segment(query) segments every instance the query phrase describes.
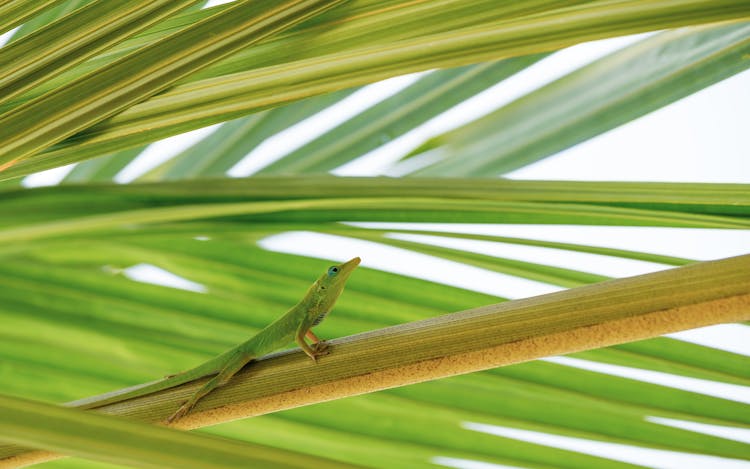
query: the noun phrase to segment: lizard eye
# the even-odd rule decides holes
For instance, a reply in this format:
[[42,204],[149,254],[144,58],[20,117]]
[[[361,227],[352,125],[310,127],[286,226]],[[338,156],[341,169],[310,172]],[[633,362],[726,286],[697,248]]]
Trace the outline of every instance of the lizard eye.
[[339,272],[339,268],[335,266],[331,266],[328,270],[328,274],[329,276],[333,276],[335,275]]

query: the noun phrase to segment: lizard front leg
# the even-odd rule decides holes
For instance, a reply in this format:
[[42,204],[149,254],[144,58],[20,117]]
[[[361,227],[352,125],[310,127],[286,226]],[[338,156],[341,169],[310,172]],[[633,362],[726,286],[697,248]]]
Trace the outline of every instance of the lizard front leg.
[[325,352],[327,353],[329,348],[329,344],[324,340],[319,339],[313,332],[312,329],[309,329],[306,334],[306,337],[312,341],[312,347],[315,352],[321,352],[319,353]]
[[[315,362],[317,362],[317,357],[326,354],[328,346],[314,335],[310,329],[304,332],[304,329],[299,329],[296,335],[295,340],[305,353]],[[305,336],[311,337],[314,342],[312,348],[305,340]]]

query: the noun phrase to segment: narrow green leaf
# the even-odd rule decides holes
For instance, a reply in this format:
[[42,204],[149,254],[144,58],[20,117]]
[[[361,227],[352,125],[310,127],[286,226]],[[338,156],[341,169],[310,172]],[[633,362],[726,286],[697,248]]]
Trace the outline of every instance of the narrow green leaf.
[[[442,0],[438,2],[404,2],[400,0],[356,0],[347,3],[346,8],[337,8],[306,21],[289,31],[283,32],[233,54],[219,62],[179,80],[179,84],[265,67],[336,52],[392,42],[409,38],[483,25],[494,22],[569,6],[575,2],[559,0],[535,0],[509,4],[499,4],[494,0],[479,0],[468,4],[461,0]],[[163,38],[229,7],[228,3],[193,13],[177,15],[118,45],[57,78],[43,84],[26,94],[13,104],[17,105],[42,93],[61,86],[96,69],[102,69],[126,54]],[[1,105],[0,110],[8,111]]]
[[[256,419],[268,427],[266,433],[235,423],[224,424],[205,431],[228,437],[243,435],[255,441],[287,448],[300,447],[313,454],[321,452],[321,448],[330,448],[333,442],[341,442],[341,449],[335,450],[351,461],[363,461],[373,468],[382,467],[385,460],[390,467],[435,469],[438,457],[449,457],[466,460],[467,464],[496,463],[500,468],[517,467],[540,469],[558,468],[615,469],[634,469],[632,465],[594,456],[473,432],[460,427],[466,421],[492,422],[496,424],[517,427],[518,421],[458,410],[451,404],[433,405],[395,396],[389,392],[359,397],[355,400],[342,400],[319,405],[320,410],[332,418],[313,424],[314,415],[302,409],[270,416],[262,416]],[[371,425],[354,425],[356,415],[373,416]],[[504,398],[504,393],[498,393],[491,406],[496,406],[500,400],[511,406],[515,403]],[[400,422],[411,422],[407,426]]]
[[346,97],[356,90],[351,89],[327,94],[252,115],[238,120],[227,122],[209,136],[143,176],[140,180],[150,181],[157,180],[171,180],[210,176],[223,176],[232,167],[267,138],[297,123]]
[[256,445],[174,430],[18,398],[0,395],[0,439],[16,444],[90,458],[107,462],[145,468],[183,468],[188,467],[217,468],[233,468],[250,466],[268,467],[307,468],[311,464],[323,467],[352,467],[339,464],[334,461]]
[[[735,365],[744,362],[745,365],[750,365],[750,358],[745,356],[701,346],[665,337],[623,344],[607,348],[578,352],[569,356],[590,361],[680,376],[750,387],[750,372],[727,373],[718,368],[714,368],[706,363],[699,365],[695,358],[699,354],[716,362],[726,358]],[[640,353],[639,349],[647,347],[633,347],[638,344],[645,344],[653,347],[674,345],[676,351],[656,355],[652,348],[650,353]],[[672,359],[666,357],[677,355],[677,351],[685,351],[688,357]],[[732,363],[723,368],[732,369]]]
[[[514,378],[520,381],[537,383],[563,390],[586,393],[594,397],[604,397],[626,404],[651,407],[665,411],[684,415],[695,415],[707,419],[714,419],[737,425],[749,425],[750,419],[741,410],[747,407],[745,403],[698,394],[691,391],[673,388],[586,370],[541,361],[537,361],[522,368],[508,367],[491,371],[491,373]],[[590,418],[596,418],[593,413]]]
[[441,113],[541,59],[543,55],[539,54],[500,61],[432,72],[400,92],[386,99],[287,155],[276,162],[260,170],[258,174],[272,174],[325,173],[394,139]]
[[690,259],[644,252],[595,246],[579,244],[565,243],[512,237],[455,233],[448,233],[441,231],[432,231],[428,229],[419,230],[417,227],[406,229],[389,228],[388,232],[406,232],[410,233],[414,232],[431,235],[440,236],[444,236],[448,235],[455,238],[499,242],[503,243],[542,247],[588,253],[632,259],[658,263],[675,266],[685,265],[695,261]]
[[566,206],[627,208],[688,214],[727,215],[739,223],[750,214],[750,186],[743,184],[536,181],[460,178],[449,179],[435,178],[398,179],[394,178],[348,178],[308,176],[304,177],[261,177],[249,179],[231,179],[121,185],[109,184],[62,188],[56,187],[40,188],[29,191],[6,192],[0,210],[0,225],[14,226],[33,220],[52,220],[71,215],[107,214],[115,210],[154,208],[154,201],[158,200],[160,206],[261,201],[297,201],[348,198],[369,198],[387,200],[399,197],[412,199],[449,198],[455,203],[471,200],[547,204],[562,208]]
[[382,235],[371,233],[354,232],[350,236],[356,238],[369,240],[426,254],[489,270],[545,283],[571,288],[601,281],[608,280],[605,276],[535,263],[496,257],[455,249],[447,248],[421,243],[390,238]]
[[24,22],[12,35],[9,42],[16,41],[27,36],[46,25],[55,21],[79,8],[84,6],[95,0],[62,0],[53,7],[48,9]]
[[[325,404],[327,415],[332,416],[323,423],[314,421],[320,414],[313,408],[302,408],[280,414],[276,419],[343,432],[347,431],[379,440],[391,437],[400,442],[431,448],[437,453],[466,451],[479,461],[488,457],[550,465],[554,467],[600,467],[608,462],[617,468],[618,462],[593,457],[573,451],[569,452],[531,443],[502,439],[462,430],[461,423],[474,422],[602,441],[606,441],[639,447],[655,447],[674,451],[699,452],[732,458],[745,458],[747,450],[744,444],[677,429],[665,429],[644,420],[642,415],[659,410],[626,405],[604,395],[600,401],[593,401],[584,393],[577,393],[503,377],[497,372],[475,374],[464,378],[453,378],[395,389],[385,394],[367,396],[359,405],[340,400]],[[354,421],[364,412],[382,416],[369,426],[357,426]],[[407,428],[392,428],[400,413],[412,424]],[[639,391],[647,394],[654,385],[644,385]],[[520,372],[529,367],[519,365],[510,367]],[[584,381],[588,376],[571,372],[578,378]],[[562,458],[563,464],[553,464],[554,458]],[[523,392],[529,393],[530,397],[522,397]],[[473,396],[469,400],[460,396]],[[268,441],[260,438],[253,441]]]
[[565,224],[603,224],[645,226],[668,226],[722,228],[750,228],[750,221],[730,217],[680,214],[672,212],[575,205],[526,203],[522,202],[500,202],[481,200],[458,201],[447,198],[388,198],[370,198],[311,199],[300,201],[213,203],[121,211],[107,214],[76,217],[70,216],[65,219],[18,226],[0,231],[1,251],[24,249],[24,244],[9,244],[78,234],[96,232],[118,231],[132,224],[157,224],[209,218],[238,217],[258,221],[291,220],[312,223],[343,221],[396,221],[408,217],[412,221],[430,221],[474,223],[542,223]]
[[744,385],[750,385],[748,373],[748,357],[742,355],[690,343],[666,337],[625,344],[614,347],[619,350],[623,350],[655,358],[666,362],[681,363],[694,367],[721,373],[725,375],[723,379],[728,382],[732,382],[732,378],[741,378],[745,381]]
[[750,67],[750,61],[744,59],[750,51],[750,22],[720,26],[688,28],[661,33],[605,57],[527,95],[478,120],[426,142],[417,152],[436,150],[441,157],[439,161],[414,173],[420,176],[487,176],[507,172],[532,163],[650,112],[742,71]]
[[60,184],[78,184],[92,181],[105,182],[111,182],[116,175],[125,167],[133,161],[146,147],[136,147],[90,160],[85,161],[76,165],[63,179]]
[[[643,420],[648,415],[664,415],[691,420],[711,420],[696,416],[704,412],[715,414],[712,410],[716,404],[727,404],[726,411],[739,411],[744,405],[650,384],[575,369],[539,361],[534,361],[459,378],[454,378],[391,390],[390,395],[418,402],[423,406],[422,413],[430,413],[430,405],[462,414],[463,420],[538,431],[548,433],[646,447],[655,447],[674,451],[699,452],[734,458],[746,458],[746,448],[743,443],[677,429],[667,429]],[[712,420],[728,426],[741,426],[742,422],[717,420]],[[630,399],[623,395],[627,392],[637,393],[642,399]],[[606,385],[622,388],[622,392],[607,392]],[[510,457],[518,451],[513,449],[505,453]],[[665,404],[661,399],[675,399]],[[463,400],[461,396],[473,396]],[[680,408],[683,413],[674,412]]]
[[[660,0],[656,1],[630,0],[613,4],[609,2],[595,3],[485,26],[453,31],[288,63],[179,86],[143,103],[138,104],[33,158],[4,169],[0,178],[10,178],[100,155],[242,116],[290,101],[373,82],[396,75],[438,67],[451,67],[501,58],[555,50],[584,41],[658,29],[746,18],[750,17],[750,3],[743,0]],[[32,147],[9,129],[8,142],[18,141],[19,148]],[[4,161],[14,161],[13,155],[29,154],[9,146]],[[0,138],[3,130],[12,126],[0,127]],[[203,22],[188,30],[195,31]],[[60,132],[60,137],[73,132]],[[427,46],[430,55],[423,54]]]
[[167,0],[151,1],[110,0],[106,2],[94,2],[77,10],[74,15],[69,15],[38,30],[34,34],[0,49],[0,105],[26,90],[57,75],[103,50],[183,9],[197,3],[200,0],[189,0],[171,1]]
[[5,32],[15,27],[36,15],[41,13],[62,3],[65,0],[15,0],[8,2],[3,2],[0,6],[0,34]]
[[[244,0],[236,2],[229,8],[176,34],[121,59],[104,70],[83,77],[61,90],[50,93],[11,111],[0,119],[0,138],[4,143],[3,151],[0,155],[0,165],[8,166],[37,152],[162,90],[181,77],[193,72],[241,48],[284,29],[335,5],[341,0],[288,0],[284,2],[261,2]],[[28,122],[35,122],[31,128]]]

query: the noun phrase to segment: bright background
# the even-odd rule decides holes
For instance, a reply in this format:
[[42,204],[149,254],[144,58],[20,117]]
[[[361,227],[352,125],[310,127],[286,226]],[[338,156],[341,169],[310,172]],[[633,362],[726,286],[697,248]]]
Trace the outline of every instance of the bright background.
[[[750,70],[728,79],[645,116],[506,176],[517,179],[750,183],[750,139],[746,136],[750,119]],[[266,249],[332,260],[345,260],[356,255],[363,257],[363,267],[409,275],[513,299],[549,292],[559,288],[380,244],[316,233],[295,232],[271,236],[261,242]],[[354,176],[399,175],[400,167],[392,164],[426,139],[477,118],[597,58],[644,37],[640,35],[582,44],[559,52],[357,160],[335,170],[333,174]],[[701,260],[715,259],[750,253],[750,230],[726,230],[631,227],[496,225],[429,225],[429,230],[501,235],[629,249]],[[263,143],[228,172],[233,177],[248,176],[319,135],[412,83],[420,75],[416,74],[375,83]],[[615,277],[636,275],[668,268],[660,264],[537,247],[394,233],[394,237],[528,261],[544,263]],[[544,435],[518,430],[511,436],[498,427],[472,429],[654,467],[750,467],[744,462],[639,448]],[[550,357],[556,362],[750,403],[750,388],[692,380],[629,368],[604,365],[563,357]],[[119,183],[127,183],[218,128],[214,126],[155,143],[115,178]],[[715,326],[669,335],[675,338],[750,356],[750,327],[737,324]],[[134,280],[200,291],[202,286],[145,263],[126,269],[126,275]],[[22,183],[28,187],[57,184],[72,167],[63,167],[29,176]],[[453,467],[473,468],[501,466],[444,458],[434,462]],[[750,442],[750,431],[736,430],[724,437]],[[703,427],[694,430],[721,436],[727,429]],[[361,224],[388,229],[406,224]],[[659,422],[687,428],[684,422]]]

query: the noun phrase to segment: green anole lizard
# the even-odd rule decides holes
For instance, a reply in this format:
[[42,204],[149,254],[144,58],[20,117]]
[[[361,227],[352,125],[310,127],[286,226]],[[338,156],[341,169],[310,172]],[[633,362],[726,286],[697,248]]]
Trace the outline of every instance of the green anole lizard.
[[[349,276],[360,263],[360,257],[355,257],[347,262],[329,267],[325,273],[318,278],[308,290],[303,299],[280,318],[263,329],[247,341],[196,367],[144,386],[108,397],[79,404],[71,403],[77,407],[85,409],[134,398],[170,388],[210,375],[216,375],[198,390],[173,414],[167,420],[168,424],[175,421],[187,414],[201,398],[216,388],[225,384],[250,361],[279,350],[294,340],[313,361],[317,363],[317,357],[323,355],[327,352],[328,345],[316,337],[311,328],[319,324],[331,310],[340,295]],[[305,336],[312,341],[312,346],[307,344]]]

